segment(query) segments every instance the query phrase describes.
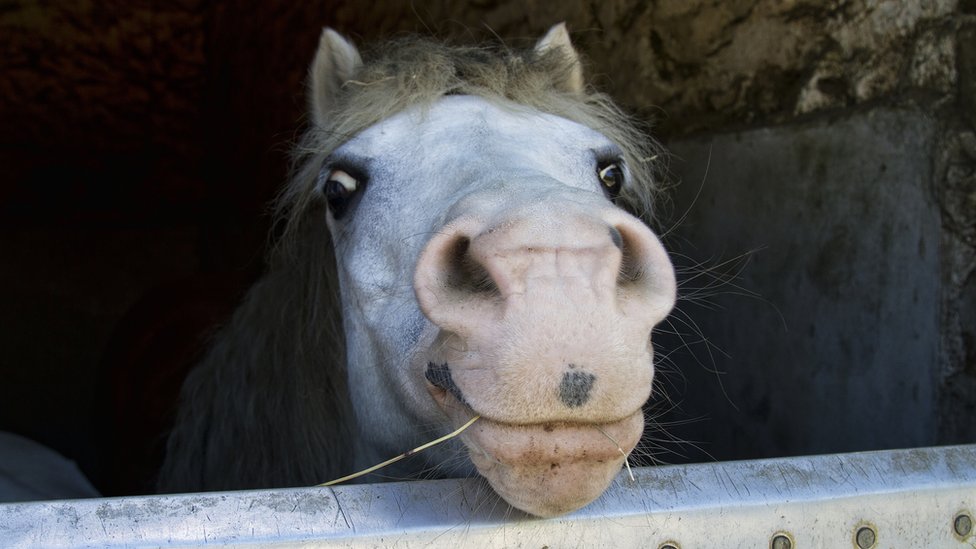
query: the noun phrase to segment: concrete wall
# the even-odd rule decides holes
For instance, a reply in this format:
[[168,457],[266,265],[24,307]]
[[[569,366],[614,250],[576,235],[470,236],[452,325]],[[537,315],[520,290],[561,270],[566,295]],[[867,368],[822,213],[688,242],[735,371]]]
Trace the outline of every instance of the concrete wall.
[[[690,317],[709,344],[692,344],[672,359],[684,378],[682,414],[709,419],[675,429],[685,439],[707,441],[703,446],[724,458],[815,453],[931,445],[937,443],[941,307],[941,218],[933,193],[931,166],[936,123],[918,110],[875,109],[834,119],[689,138],[673,142],[674,167],[684,182],[676,191],[675,204],[686,216],[667,241],[686,278],[674,327],[688,333],[681,320]],[[681,341],[669,336],[666,343],[681,349]]]

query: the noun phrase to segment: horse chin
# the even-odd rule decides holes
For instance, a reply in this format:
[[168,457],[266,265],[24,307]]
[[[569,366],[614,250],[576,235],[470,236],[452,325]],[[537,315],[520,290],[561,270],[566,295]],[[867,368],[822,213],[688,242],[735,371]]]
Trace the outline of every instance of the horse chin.
[[531,514],[543,517],[552,517],[577,510],[599,497],[607,488],[619,472],[627,455],[635,447],[643,431],[643,413],[639,410],[626,418],[606,423],[569,423],[515,424],[498,422],[482,417],[461,436],[468,448],[471,461],[496,492],[512,506]]

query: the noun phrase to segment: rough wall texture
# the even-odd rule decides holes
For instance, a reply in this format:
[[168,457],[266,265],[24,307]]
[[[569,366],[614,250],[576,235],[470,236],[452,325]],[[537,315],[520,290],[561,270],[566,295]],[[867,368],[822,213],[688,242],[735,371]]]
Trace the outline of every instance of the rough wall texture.
[[[259,267],[267,219],[261,213],[287,171],[287,148],[303,122],[303,79],[322,25],[333,26],[362,44],[403,32],[419,32],[469,42],[501,38],[512,44],[530,44],[554,22],[566,20],[576,43],[588,56],[592,81],[641,116],[654,120],[661,139],[679,149],[696,143],[758,139],[768,127],[788,137],[806,133],[825,135],[877,109],[914,116],[932,137],[917,157],[931,163],[916,185],[933,202],[941,230],[938,256],[938,364],[931,367],[939,442],[972,441],[976,403],[976,79],[976,2],[969,0],[568,0],[386,1],[259,2],[255,0],[183,1],[147,4],[117,1],[60,3],[24,1],[5,2],[0,15],[0,155],[6,173],[0,179],[0,253],[7,259],[0,268],[0,344],[6,349],[0,361],[0,427],[26,432],[83,461],[98,453],[87,447],[97,370],[121,325],[126,312],[139,302],[159,302],[157,288],[185,278],[249,279]],[[675,161],[674,171],[696,186],[696,166]],[[750,292],[773,294],[761,277],[752,278]],[[745,253],[753,243],[728,242],[728,253]],[[678,193],[673,208],[675,220],[689,206]],[[727,222],[748,224],[749,219],[729,210]],[[714,165],[705,184],[722,185]],[[720,327],[722,315],[702,319]],[[702,249],[705,260],[718,252]]]

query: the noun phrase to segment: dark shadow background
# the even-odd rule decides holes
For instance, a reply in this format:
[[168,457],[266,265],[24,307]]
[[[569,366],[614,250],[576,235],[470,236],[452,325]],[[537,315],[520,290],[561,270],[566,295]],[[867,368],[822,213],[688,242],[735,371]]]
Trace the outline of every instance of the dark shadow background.
[[143,456],[160,450],[151,433],[160,433],[185,369],[196,357],[212,327],[227,315],[242,290],[260,272],[268,222],[266,206],[287,174],[287,149],[303,125],[303,79],[322,25],[331,23],[336,10],[330,3],[164,2],[6,2],[0,5],[0,223],[0,428],[33,438],[76,460],[102,491],[113,493],[144,489],[132,480],[146,475]]

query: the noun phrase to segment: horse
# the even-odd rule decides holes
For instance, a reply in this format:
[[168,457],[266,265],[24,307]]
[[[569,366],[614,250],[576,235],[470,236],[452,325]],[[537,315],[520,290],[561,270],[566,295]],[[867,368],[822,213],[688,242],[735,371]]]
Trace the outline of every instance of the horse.
[[660,146],[609,97],[584,83],[583,63],[562,23],[524,50],[498,46],[454,46],[418,37],[401,38],[362,54],[345,36],[324,28],[309,74],[309,129],[297,144],[292,177],[274,202],[274,237],[262,278],[252,287],[199,365],[187,376],[157,486],[161,493],[311,485],[373,464],[480,418],[457,438],[425,452],[426,460],[405,460],[383,472],[390,476],[481,476],[511,506],[540,517],[556,516],[582,507],[604,493],[641,437],[654,374],[652,331],[669,313],[676,299],[675,273],[667,253],[648,223],[659,195]]

